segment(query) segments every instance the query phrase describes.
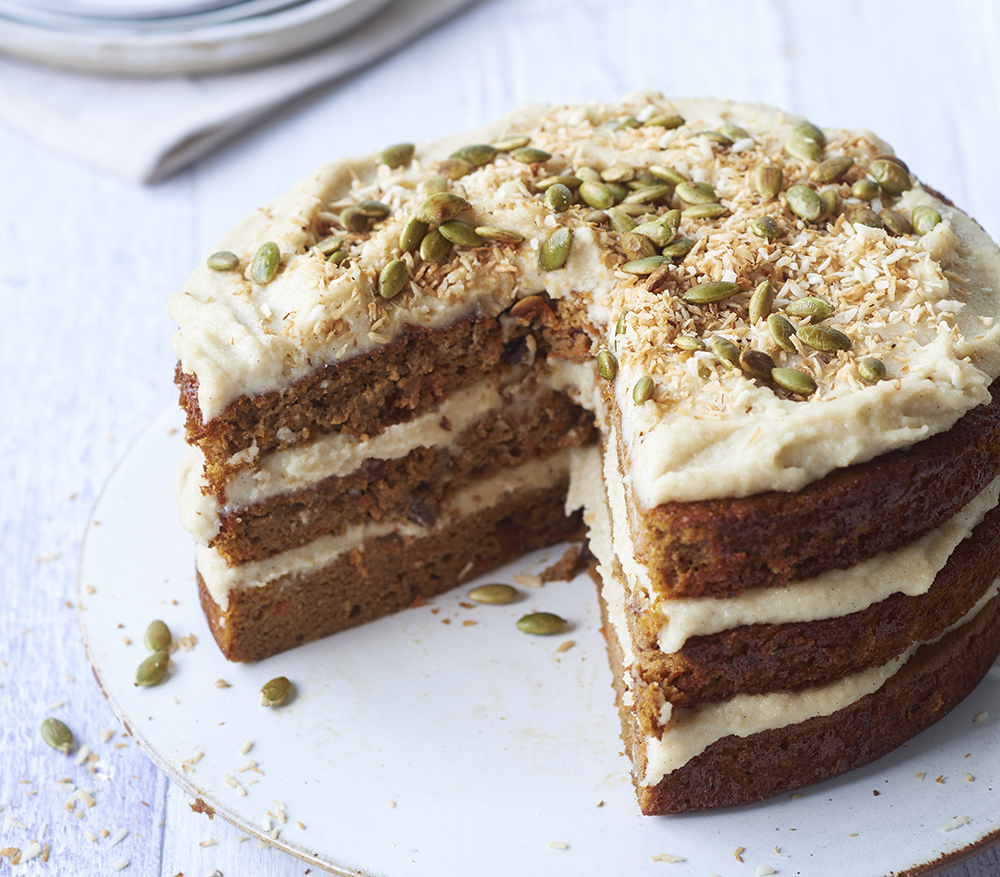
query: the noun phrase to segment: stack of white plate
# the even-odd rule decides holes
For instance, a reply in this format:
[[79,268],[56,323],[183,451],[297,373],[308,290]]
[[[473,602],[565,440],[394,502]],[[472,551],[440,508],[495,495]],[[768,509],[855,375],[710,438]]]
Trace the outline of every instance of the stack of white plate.
[[304,51],[344,35],[387,6],[391,0],[0,0],[0,51],[36,61],[95,72],[141,75],[169,75],[215,72],[268,62]]

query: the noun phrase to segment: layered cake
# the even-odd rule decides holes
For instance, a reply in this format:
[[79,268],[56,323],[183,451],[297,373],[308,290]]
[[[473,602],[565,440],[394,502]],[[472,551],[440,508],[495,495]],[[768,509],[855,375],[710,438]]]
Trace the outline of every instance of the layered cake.
[[972,689],[1000,653],[1000,405],[990,393],[1000,369],[1000,251],[971,219],[916,179],[887,145],[867,131],[829,130],[764,106],[641,94],[620,104],[523,109],[472,135],[330,164],[237,227],[170,303],[189,449],[176,474],[182,520],[194,537],[202,604],[218,644],[231,660],[252,661],[418,603],[534,548],[586,535],[593,553],[623,732],[642,812],[660,814],[753,801],[831,777],[881,756],[945,714]]

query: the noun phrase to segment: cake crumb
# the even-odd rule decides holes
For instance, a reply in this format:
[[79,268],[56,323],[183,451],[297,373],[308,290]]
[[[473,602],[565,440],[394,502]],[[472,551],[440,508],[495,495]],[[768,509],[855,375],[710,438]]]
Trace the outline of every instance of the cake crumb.
[[777,873],[775,869],[767,865],[761,865],[757,866],[755,871],[756,877],[768,877]]
[[671,854],[663,853],[651,856],[651,861],[667,862],[668,863],[677,863],[685,861],[685,857]]
[[197,643],[197,638],[195,634],[191,633],[186,636],[182,637],[177,640],[177,644],[180,649],[184,651],[191,651]]
[[944,784],[945,780],[945,779],[944,775],[940,775],[935,779],[935,783],[940,784]]
[[84,592],[88,595],[92,595],[96,593],[96,589],[91,585],[85,585]]
[[872,796],[879,796],[880,794],[881,793],[877,790],[873,790],[872,794],[874,795]]
[[221,689],[233,687],[223,678],[219,678],[214,684],[214,687]]
[[302,830],[305,830],[306,826],[300,821],[297,821],[296,824],[297,827]]
[[771,855],[775,857],[788,858],[788,854],[780,852],[780,848],[776,845]]
[[560,559],[542,571],[539,577],[542,582],[557,581],[570,581],[579,573],[586,569],[588,561],[578,543],[567,548]]
[[554,841],[548,843],[548,848],[563,850],[568,849],[568,844],[564,842],[560,841]]
[[744,846],[740,846],[735,849],[734,856],[735,860],[740,863],[743,863],[742,854],[745,850]]
[[112,867],[116,870],[122,870],[129,865],[129,859],[122,858],[112,862]]
[[207,804],[199,797],[195,801],[194,803],[189,805],[191,810],[196,813],[204,813],[210,820],[214,819],[215,811],[211,806]]
[[250,739],[247,739],[240,748],[239,753],[244,755],[248,753],[252,747],[253,743]]
[[560,644],[556,649],[556,653],[562,653],[567,651],[575,646],[575,641],[571,640],[567,640]]
[[851,833],[849,833],[848,837],[857,837],[858,835],[857,833],[853,832]]
[[972,782],[974,781],[974,777],[970,774],[966,773],[966,778],[967,782]]
[[100,733],[99,735],[103,743],[107,743],[115,733],[114,729],[109,729]]
[[204,754],[200,749],[196,751],[195,755],[188,759],[182,760],[182,764],[193,765],[200,761]]
[[925,777],[926,776],[926,772],[921,771],[921,772],[916,773],[915,778],[922,781]]
[[804,795],[803,793],[795,793],[790,796],[790,800],[796,800],[800,799],[805,796]]
[[474,620],[468,619],[462,622],[462,627],[469,627],[474,626],[478,623]]
[[988,718],[988,712],[983,711],[976,714],[972,719],[973,723],[980,723]]
[[125,636],[123,636],[121,640],[123,644],[127,646],[131,645],[131,641],[129,637]]
[[603,807],[605,803],[604,800],[602,800],[598,802],[596,806],[599,808]]
[[252,759],[243,764],[237,770],[241,773],[248,771],[253,770],[257,767],[257,762]]
[[216,842],[214,838],[210,838],[210,839],[199,842],[199,847],[205,848],[213,846]]
[[391,810],[392,809],[396,807],[396,802],[392,800],[388,801],[388,806]]
[[520,573],[512,576],[515,582],[526,588],[541,588],[544,583],[542,577],[536,574]]
[[413,600],[410,605],[411,609],[421,608],[427,604],[427,602],[423,596],[418,594]]
[[971,822],[970,816],[956,816],[941,826],[940,830],[943,832],[949,832]]

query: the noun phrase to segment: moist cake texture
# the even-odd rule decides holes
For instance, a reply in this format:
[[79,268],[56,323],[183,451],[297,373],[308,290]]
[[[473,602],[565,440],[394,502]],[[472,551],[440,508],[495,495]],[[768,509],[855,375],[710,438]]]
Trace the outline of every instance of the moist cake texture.
[[641,809],[650,815],[734,805],[819,781],[877,758],[942,716],[972,689],[997,656],[1000,576],[1000,405],[990,388],[1000,373],[1000,251],[976,223],[917,179],[871,132],[824,129],[764,106],[637,94],[619,104],[524,108],[471,135],[327,165],[235,228],[169,303],[189,450],[176,471],[181,520],[194,537],[201,600],[217,642],[231,660],[256,660],[427,599],[533,548],[586,535],[595,558],[620,718]]

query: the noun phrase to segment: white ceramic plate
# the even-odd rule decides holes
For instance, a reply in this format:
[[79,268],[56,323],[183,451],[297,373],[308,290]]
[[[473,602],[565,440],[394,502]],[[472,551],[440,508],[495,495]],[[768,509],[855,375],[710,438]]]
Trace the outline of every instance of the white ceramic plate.
[[[1000,840],[996,790],[1000,782],[1000,663],[950,716],[881,761],[793,796],[719,812],[655,818],[639,816],[620,741],[594,588],[588,577],[527,591],[520,604],[463,608],[465,587],[419,607],[254,665],[230,665],[217,649],[198,606],[190,541],[177,522],[172,493],[172,468],[184,449],[180,414],[171,410],[154,423],[119,465],[95,506],[82,553],[79,602],[86,650],[112,707],[150,757],[170,778],[250,835],[265,836],[262,816],[280,800],[288,817],[273,845],[334,873],[415,877],[469,874],[503,877],[519,873],[552,876],[734,874],[734,851],[741,846],[745,872],[767,865],[779,873],[825,877],[929,874]],[[134,669],[147,654],[141,642],[146,625],[159,616],[179,635],[196,634],[195,649],[177,652],[167,681],[151,690],[133,686]],[[554,638],[526,636],[513,624],[523,613],[552,610],[571,620],[571,629]],[[294,681],[298,695],[281,708],[266,710],[256,702],[261,683],[282,674]],[[562,553],[556,546],[484,578],[511,582],[515,573],[540,570]],[[941,828],[956,816],[971,820],[950,832]],[[684,857],[668,867],[652,857],[662,854]],[[252,758],[262,772],[238,771]],[[188,773],[182,762],[204,752]],[[238,751],[247,738],[254,742],[247,756]],[[248,794],[226,785],[228,773]],[[576,645],[560,654],[556,648],[569,639]],[[214,687],[221,677],[232,687]]]

